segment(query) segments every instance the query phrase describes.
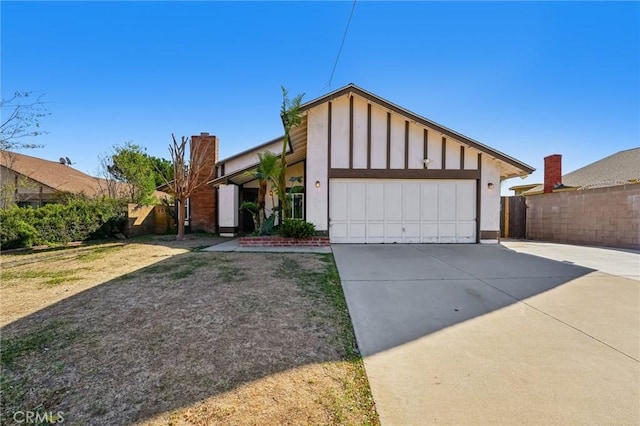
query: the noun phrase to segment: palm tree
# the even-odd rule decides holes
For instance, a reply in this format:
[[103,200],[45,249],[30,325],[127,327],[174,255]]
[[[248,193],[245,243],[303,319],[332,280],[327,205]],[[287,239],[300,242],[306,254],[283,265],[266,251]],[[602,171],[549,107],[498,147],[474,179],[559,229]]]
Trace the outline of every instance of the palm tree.
[[268,182],[275,183],[281,172],[281,167],[278,160],[278,157],[270,151],[265,151],[265,152],[258,154],[259,162],[255,172],[255,176],[259,182],[259,188],[257,201],[259,213],[261,211],[261,222],[266,219],[265,202],[267,191]]
[[289,215],[289,204],[286,191],[286,182],[285,178],[287,165],[286,158],[286,154],[289,143],[291,129],[297,126],[301,123],[302,117],[300,111],[301,102],[304,94],[296,95],[291,101],[288,97],[288,90],[282,85],[283,102],[281,108],[281,115],[284,131],[284,136],[282,150],[282,154],[280,158],[280,169],[275,181],[275,185],[277,189],[277,194],[280,202],[281,212],[281,220],[287,219]]

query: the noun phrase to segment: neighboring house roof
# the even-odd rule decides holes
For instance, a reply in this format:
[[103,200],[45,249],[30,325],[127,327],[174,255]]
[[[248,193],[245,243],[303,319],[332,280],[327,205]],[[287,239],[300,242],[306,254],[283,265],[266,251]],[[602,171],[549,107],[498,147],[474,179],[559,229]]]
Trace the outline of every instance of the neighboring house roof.
[[1,165],[13,171],[40,183],[57,191],[77,194],[84,193],[89,196],[94,196],[102,192],[105,187],[105,180],[91,176],[60,162],[51,161],[18,153],[6,151],[2,151],[0,156],[1,158]]
[[[562,176],[562,182],[563,188],[602,187],[640,182],[640,147],[638,147],[618,152],[588,165]],[[543,192],[543,185],[541,184],[524,193],[527,195],[531,195]]]
[[516,185],[509,188],[508,189],[510,190],[524,192],[531,189],[536,187],[542,184],[536,183],[532,184],[530,184]]
[[380,105],[392,111],[410,118],[415,121],[433,129],[449,137],[457,140],[503,161],[522,170],[526,174],[531,174],[535,169],[531,166],[517,160],[480,142],[468,137],[406,109],[394,104],[351,83],[344,87],[301,105],[301,111],[305,111],[330,100],[344,95],[351,92]]
[[[78,194],[82,193],[91,197],[106,194],[108,186],[107,180],[89,175],[60,162],[52,161],[8,151],[0,151],[0,164],[4,167],[54,190],[60,192]],[[127,183],[116,182],[116,190],[120,193],[126,193],[128,189]],[[167,193],[156,190],[152,195],[157,198],[164,198],[169,197]]]

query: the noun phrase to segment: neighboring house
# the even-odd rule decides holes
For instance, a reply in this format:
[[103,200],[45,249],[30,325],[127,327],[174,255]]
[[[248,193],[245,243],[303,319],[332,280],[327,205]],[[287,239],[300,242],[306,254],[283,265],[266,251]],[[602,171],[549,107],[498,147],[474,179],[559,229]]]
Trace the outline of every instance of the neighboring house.
[[[287,179],[301,176],[305,191],[294,199],[292,216],[314,223],[319,233],[329,235],[332,243],[460,243],[497,242],[500,234],[500,180],[533,173],[532,167],[492,148],[396,105],[354,85],[349,85],[302,105],[302,123],[292,130],[287,156]],[[217,198],[218,228],[221,234],[234,235],[244,227],[238,211],[240,201],[254,199],[257,193],[257,182],[251,175],[258,161],[258,153],[268,150],[281,153],[282,137],[216,163],[216,178],[209,182],[218,192],[210,190],[210,200],[201,203],[197,197],[191,197],[192,210],[197,205],[205,205],[215,212],[211,199]],[[290,181],[290,186],[301,185]],[[269,209],[272,201],[267,196]]]
[[61,158],[59,162],[51,161],[9,151],[0,151],[0,175],[2,183],[2,201],[3,207],[14,202],[21,206],[30,206],[37,207],[52,202],[57,202],[63,194],[78,194],[82,193],[90,197],[105,193],[107,188],[107,181],[86,174],[71,167],[66,159]]
[[513,186],[508,189],[514,191],[514,195],[516,196],[520,196],[522,195],[533,188],[534,188],[540,185],[539,183],[536,183],[532,184],[526,184]]
[[[71,167],[68,158],[62,158],[57,162],[17,153],[3,150],[0,154],[0,180],[1,184],[0,201],[0,207],[6,207],[11,204],[15,203],[20,206],[38,207],[53,202],[59,202],[62,196],[66,194],[83,194],[89,197],[94,197],[103,195],[118,196],[126,196],[129,191],[129,185],[91,176]],[[167,196],[163,192],[156,191],[154,195],[158,197]]]
[[525,192],[526,214],[526,238],[545,241],[636,249],[640,249],[640,184],[640,147],[619,152],[563,176],[561,172],[561,155],[553,155],[545,158],[544,184]]
[[562,176],[562,156],[557,154],[545,157],[545,183],[532,185],[531,189],[525,190],[520,194],[516,191],[525,185],[511,187],[510,190],[515,190],[517,195],[533,195],[561,191],[571,191],[607,187],[640,183],[640,147],[618,152],[574,171]]

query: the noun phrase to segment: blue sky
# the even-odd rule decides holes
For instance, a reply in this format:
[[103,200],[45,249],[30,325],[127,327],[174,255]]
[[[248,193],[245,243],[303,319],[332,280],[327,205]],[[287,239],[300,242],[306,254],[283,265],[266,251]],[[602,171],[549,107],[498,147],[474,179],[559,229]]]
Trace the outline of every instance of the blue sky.
[[565,173],[623,149],[640,146],[640,2],[358,2],[331,85],[327,85],[353,4],[347,2],[0,2],[1,21],[1,86],[4,99],[16,90],[44,93],[51,114],[43,123],[48,133],[33,140],[46,146],[25,153],[53,160],[68,155],[79,169],[95,175],[100,157],[114,145],[130,141],[145,146],[150,154],[167,158],[172,132],[179,136],[209,132],[220,137],[220,157],[225,157],[280,135],[280,85],[285,85],[291,94],[304,93],[307,101],[351,82],[406,108],[530,164],[539,170],[529,178],[506,181],[506,186],[542,181],[543,156],[562,153]]

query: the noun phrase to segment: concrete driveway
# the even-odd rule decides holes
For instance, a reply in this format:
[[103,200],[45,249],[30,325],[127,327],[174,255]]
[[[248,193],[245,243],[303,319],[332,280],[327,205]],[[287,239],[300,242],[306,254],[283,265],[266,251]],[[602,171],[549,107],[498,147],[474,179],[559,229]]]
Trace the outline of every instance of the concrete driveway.
[[640,254],[632,252],[524,242],[510,242],[499,245],[332,245],[352,320],[382,425],[465,424],[638,424],[640,420]]

